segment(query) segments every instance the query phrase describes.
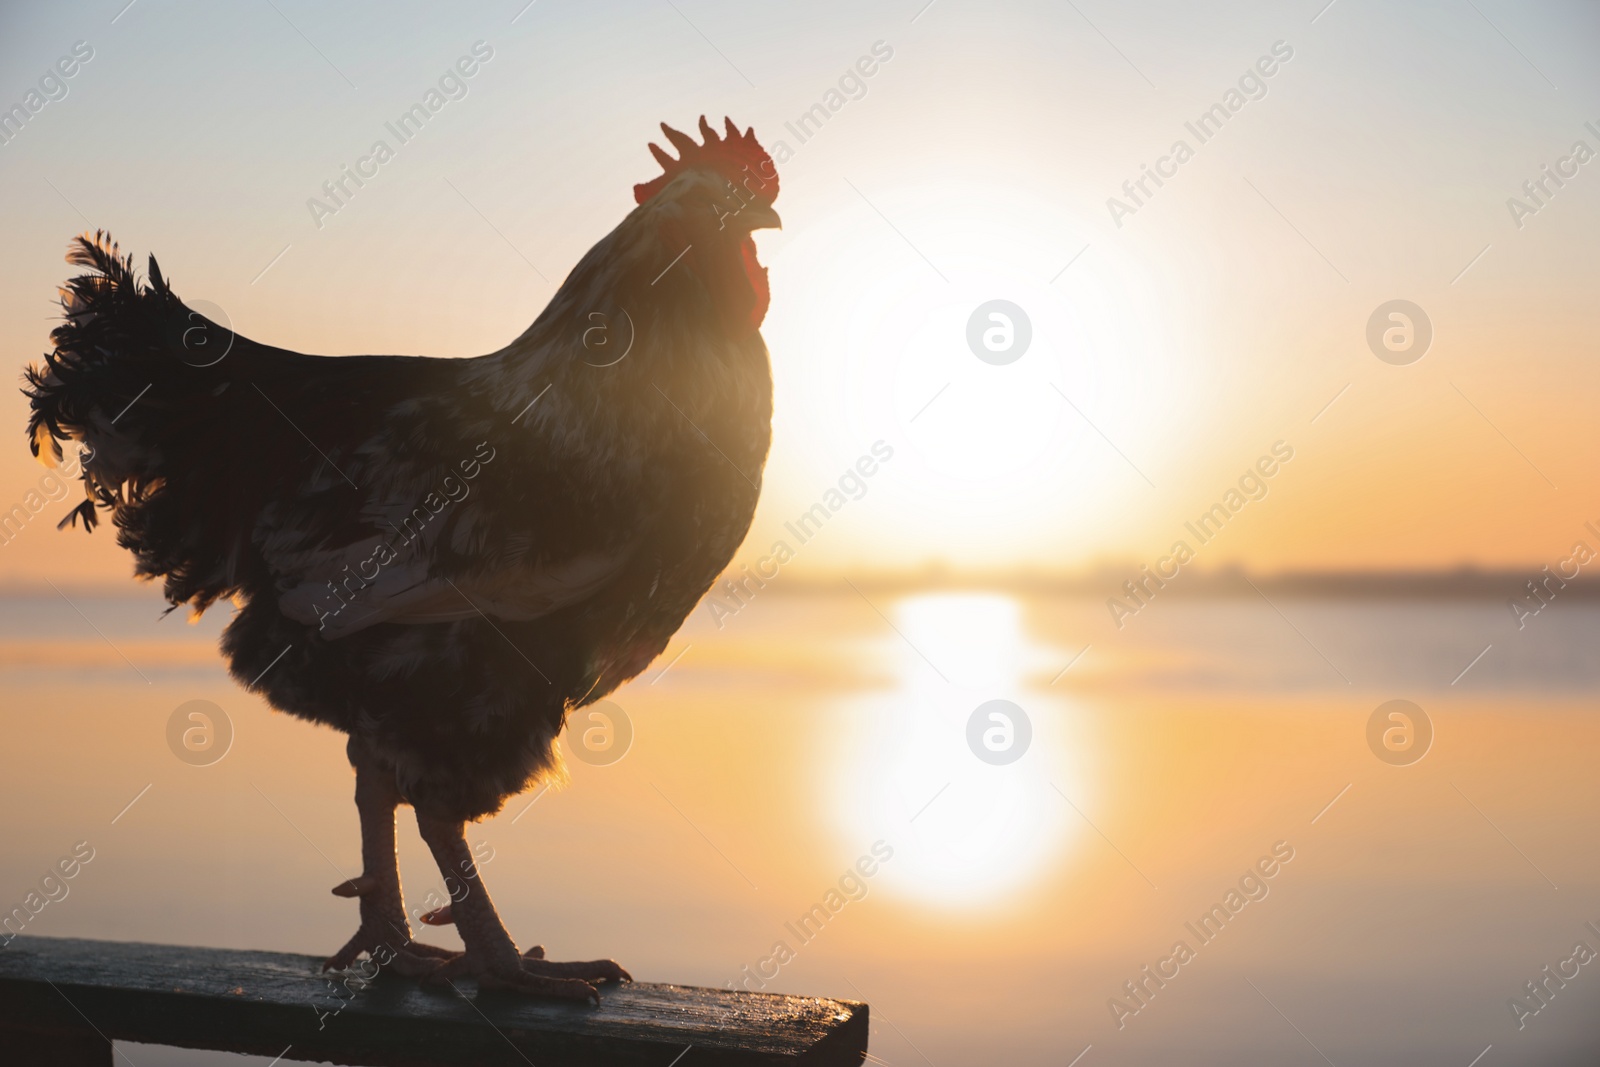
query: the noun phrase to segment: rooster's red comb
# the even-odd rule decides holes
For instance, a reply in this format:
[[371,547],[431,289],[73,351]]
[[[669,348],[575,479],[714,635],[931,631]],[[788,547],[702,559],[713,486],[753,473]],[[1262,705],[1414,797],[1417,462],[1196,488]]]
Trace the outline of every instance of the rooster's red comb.
[[663,169],[663,174],[650,182],[634,185],[636,203],[642,204],[654,196],[681,171],[691,168],[713,169],[734,183],[750,189],[761,200],[770,204],[778,192],[777,172],[772,159],[756,139],[752,127],[741,133],[730,118],[725,118],[726,133],[720,137],[702,115],[698,124],[705,144],[697,143],[693,138],[662,123],[661,127],[667,139],[681,154],[676,160],[655,143],[648,144],[650,150]]

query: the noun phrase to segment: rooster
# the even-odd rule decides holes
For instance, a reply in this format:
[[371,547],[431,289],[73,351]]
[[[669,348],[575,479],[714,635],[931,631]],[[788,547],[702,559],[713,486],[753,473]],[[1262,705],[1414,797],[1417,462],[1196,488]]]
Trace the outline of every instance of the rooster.
[[[220,643],[233,677],[277,709],[345,732],[362,837],[363,873],[333,890],[359,899],[360,927],[324,969],[346,969],[364,956],[399,973],[436,981],[461,976],[528,995],[597,1000],[599,983],[631,980],[613,960],[554,963],[537,946],[521,954],[497,914],[464,837],[465,823],[495,814],[510,796],[562,773],[554,745],[569,713],[612,692],[655,659],[743,540],[755,509],[770,438],[773,382],[760,328],[770,297],[751,231],[776,226],[777,169],[750,129],[718,132],[700,118],[701,141],[661,125],[677,157],[650,143],[663,173],[633,189],[637,206],[580,260],[540,316],[504,349],[472,359],[305,355],[252,342],[185,306],[151,256],[144,281],[105,233],[76,238],[67,262],[89,269],[61,289],[64,322],[51,333],[54,350],[26,372],[31,450],[47,464],[61,459],[65,440],[82,446],[85,499],[61,522],[92,529],[107,511],[141,578],[163,577],[166,600],[197,613],[226,597],[236,609]],[[396,863],[395,810],[408,803],[452,898],[423,922],[455,924],[464,952],[413,941]]]

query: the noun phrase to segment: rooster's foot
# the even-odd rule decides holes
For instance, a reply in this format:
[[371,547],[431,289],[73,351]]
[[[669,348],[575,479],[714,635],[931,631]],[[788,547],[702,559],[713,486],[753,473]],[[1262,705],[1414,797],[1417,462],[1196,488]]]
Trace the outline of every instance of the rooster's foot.
[[321,969],[338,971],[350,968],[360,956],[365,955],[382,969],[387,968],[400,975],[410,977],[424,977],[461,954],[449,949],[412,940],[401,930],[387,930],[363,924],[345,946],[327,960]]
[[453,902],[423,917],[426,924],[454,924],[466,947],[463,955],[443,962],[424,980],[425,984],[451,983],[455,977],[475,977],[480,989],[502,989],[532,996],[599,1002],[598,984],[632,980],[628,972],[611,960],[563,963],[546,960],[541,946],[520,953],[498,917],[465,840],[463,823],[457,819],[431,817],[419,811],[417,818],[419,830],[452,890]]
[[561,962],[545,960],[543,946],[536,946],[519,956],[497,955],[494,959],[481,958],[469,948],[466,952],[438,964],[424,978],[425,984],[449,983],[460,977],[476,978],[480,989],[500,989],[535,996],[599,1002],[598,984],[632,981],[631,974],[612,960]]

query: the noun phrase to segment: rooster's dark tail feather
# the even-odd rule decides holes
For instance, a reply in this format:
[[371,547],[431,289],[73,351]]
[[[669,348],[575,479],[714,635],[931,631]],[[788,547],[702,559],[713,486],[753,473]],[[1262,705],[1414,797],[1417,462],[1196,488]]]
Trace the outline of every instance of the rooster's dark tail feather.
[[152,255],[145,280],[104,231],[75,238],[66,261],[88,269],[59,290],[64,322],[51,333],[54,349],[25,373],[32,410],[28,428],[32,452],[49,463],[62,458],[64,440],[84,445],[82,472],[86,498],[59,523],[95,528],[98,508],[110,512],[121,545],[134,551],[141,576],[167,576],[167,596],[175,603],[193,599],[199,608],[228,592],[228,549],[238,542],[194,506],[224,488],[204,476],[209,435],[198,430],[217,420],[219,396],[231,373],[185,358],[187,331],[222,330],[182,305]]
[[90,270],[71,279],[59,292],[65,321],[51,333],[55,349],[45,355],[45,365],[26,369],[27,389],[32,409],[27,431],[34,456],[48,448],[47,462],[63,458],[62,441],[75,440],[85,444],[88,455],[103,454],[100,478],[84,463],[85,500],[60,522],[63,527],[82,519],[86,530],[97,525],[96,504],[114,511],[119,483],[109,480],[113,473],[132,475],[131,493],[143,493],[144,481],[130,465],[132,440],[119,441],[117,423],[141,391],[154,384],[149,372],[154,353],[146,341],[151,325],[167,316],[174,301],[153,257],[150,261],[151,282],[141,285],[130,256],[122,257],[110,235],[101,230],[91,237],[86,234],[73,239],[66,261]]

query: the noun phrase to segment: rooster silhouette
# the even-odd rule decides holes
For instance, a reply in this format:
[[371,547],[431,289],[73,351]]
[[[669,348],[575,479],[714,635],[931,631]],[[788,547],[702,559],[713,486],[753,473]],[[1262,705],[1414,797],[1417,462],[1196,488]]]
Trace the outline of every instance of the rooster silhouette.
[[[360,928],[325,966],[346,969],[364,954],[397,972],[436,981],[458,976],[534,995],[598,1000],[597,983],[630,979],[612,960],[559,963],[519,950],[499,919],[464,837],[464,823],[496,813],[507,798],[561,772],[554,743],[569,713],[610,693],[656,658],[747,534],[770,442],[772,387],[768,351],[759,333],[770,295],[750,232],[776,225],[777,170],[751,129],[716,131],[700,118],[701,142],[662,124],[678,158],[651,144],[664,173],[634,189],[637,206],[581,259],[533,325],[499,351],[471,359],[305,355],[252,342],[185,306],[151,256],[144,281],[105,233],[76,238],[67,262],[89,269],[64,286],[53,351],[27,373],[32,451],[48,464],[61,459],[63,440],[83,445],[85,499],[61,522],[93,528],[105,510],[143,578],[163,577],[167,601],[197,613],[226,597],[237,609],[221,640],[233,677],[278,709],[346,732],[362,836],[363,873],[333,890],[360,899]],[[455,924],[466,949],[459,953],[413,941],[395,858],[395,809],[409,803],[453,899],[422,921]],[[597,320],[630,325],[615,340],[594,335]]]

